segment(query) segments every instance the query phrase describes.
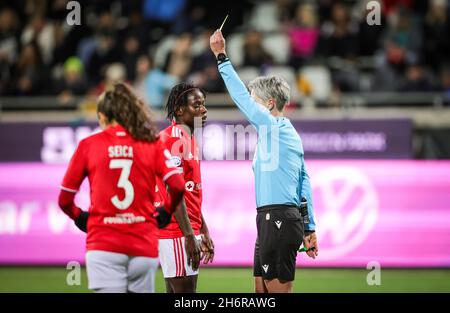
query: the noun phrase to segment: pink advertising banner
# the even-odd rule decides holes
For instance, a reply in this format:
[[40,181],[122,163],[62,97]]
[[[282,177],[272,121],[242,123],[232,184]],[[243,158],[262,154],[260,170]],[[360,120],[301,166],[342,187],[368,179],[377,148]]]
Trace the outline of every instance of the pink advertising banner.
[[[366,267],[368,263],[375,261],[382,266],[409,267],[450,267],[450,161],[324,161],[314,160],[307,163],[312,182],[315,213],[320,250],[317,260],[309,260],[303,252],[296,260],[300,266],[337,266]],[[83,261],[85,250],[84,243],[85,237],[60,210],[57,205],[58,190],[66,165],[48,165],[37,163],[1,163],[0,168],[0,264],[65,264],[70,261]],[[256,215],[253,178],[250,161],[204,161],[202,165],[204,196],[203,211],[216,246],[215,266],[244,266],[252,264],[256,232],[255,219]],[[75,200],[84,208],[90,204],[87,181]]]

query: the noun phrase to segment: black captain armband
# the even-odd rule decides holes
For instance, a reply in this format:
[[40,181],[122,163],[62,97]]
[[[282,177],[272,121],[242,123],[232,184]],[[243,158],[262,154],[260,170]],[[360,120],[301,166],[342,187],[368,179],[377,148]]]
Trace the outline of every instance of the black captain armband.
[[310,222],[308,211],[307,199],[304,197],[302,197],[300,205],[299,210],[301,214],[303,221],[304,224],[309,224]]
[[229,61],[229,59],[226,54],[222,53],[220,53],[217,55],[217,59],[218,65],[219,65],[227,61]]

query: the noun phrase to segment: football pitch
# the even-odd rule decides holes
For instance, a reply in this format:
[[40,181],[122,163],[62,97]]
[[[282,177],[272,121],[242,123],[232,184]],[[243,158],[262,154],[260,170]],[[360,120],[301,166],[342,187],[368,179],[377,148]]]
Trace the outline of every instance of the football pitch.
[[[295,292],[414,292],[450,292],[450,269],[381,269],[381,286],[368,286],[366,278],[369,271],[362,269],[310,269],[298,269],[296,273]],[[0,292],[60,292],[64,293],[79,292],[88,292],[86,273],[83,267],[81,274],[81,285],[69,286],[66,282],[66,278],[69,271],[62,267],[0,267]],[[253,285],[252,270],[248,268],[201,268],[198,284],[198,292],[221,292],[225,293],[232,292],[241,292],[246,293],[253,292]],[[164,282],[161,271],[158,270],[156,281],[156,292],[165,292]]]

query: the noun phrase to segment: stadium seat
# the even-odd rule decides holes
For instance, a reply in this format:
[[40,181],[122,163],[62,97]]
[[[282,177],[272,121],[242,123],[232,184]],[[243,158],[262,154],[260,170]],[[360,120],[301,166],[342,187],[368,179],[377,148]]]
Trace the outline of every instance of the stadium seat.
[[289,39],[287,35],[283,33],[276,33],[270,34],[263,35],[263,45],[266,50],[273,56],[276,64],[286,64],[288,61],[290,50],[290,43]]
[[359,90],[360,90],[364,92],[370,92],[372,89],[373,81],[374,77],[373,73],[369,72],[360,72],[359,83]]
[[242,81],[246,84],[250,81],[258,76],[260,76],[259,70],[255,67],[242,67],[244,68],[237,69],[237,72]]
[[244,40],[245,34],[241,33],[234,33],[229,36],[226,43],[227,45],[227,53],[231,60],[235,66],[241,66],[243,62],[244,58],[243,50]]
[[166,37],[160,41],[155,49],[154,54],[154,62],[157,67],[161,68],[163,67],[166,60],[166,58],[168,54],[171,50],[175,42],[176,38],[174,35],[171,35]]
[[194,57],[199,55],[205,51],[205,49],[207,49],[209,50],[209,45],[205,48],[205,39],[203,34],[199,34],[195,36],[193,36],[193,38],[192,43],[190,51],[191,51],[191,55]]
[[305,66],[299,70],[299,75],[307,79],[312,87],[312,97],[317,100],[322,101],[326,100],[331,92],[332,86],[331,79],[331,75],[327,67],[321,66]]
[[250,27],[258,31],[263,32],[267,32],[278,31],[280,28],[280,24],[278,18],[279,15],[277,6],[275,2],[264,2],[260,3],[257,3],[253,9],[251,14],[249,23]]

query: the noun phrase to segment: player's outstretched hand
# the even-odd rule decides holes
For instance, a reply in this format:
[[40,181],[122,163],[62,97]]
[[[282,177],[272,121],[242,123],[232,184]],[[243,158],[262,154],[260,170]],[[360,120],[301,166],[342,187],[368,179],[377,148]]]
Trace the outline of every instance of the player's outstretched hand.
[[315,232],[311,232],[305,231],[305,234],[303,242],[304,247],[307,249],[307,252],[306,252],[308,256],[314,259],[318,256],[318,247],[316,234]]
[[215,55],[217,58],[217,55],[221,53],[225,53],[225,40],[222,34],[222,33],[219,29],[217,30],[216,30],[210,38],[210,47],[212,51]]
[[204,233],[203,235],[202,233],[201,248],[202,253],[201,258],[202,261],[203,259],[203,264],[212,263],[214,258],[214,244],[209,234],[210,233]]
[[153,216],[156,220],[158,225],[158,228],[163,228],[167,226],[170,223],[172,215],[168,212],[166,211],[164,207],[157,207],[155,212],[153,215]]
[[187,257],[188,265],[191,266],[194,271],[198,269],[200,261],[200,253],[201,249],[199,243],[195,237],[196,236],[192,234],[185,237],[185,248]]
[[75,225],[82,231],[86,233],[87,231],[87,222],[89,217],[89,213],[85,211],[82,211],[80,215],[79,215],[77,219],[75,219]]

